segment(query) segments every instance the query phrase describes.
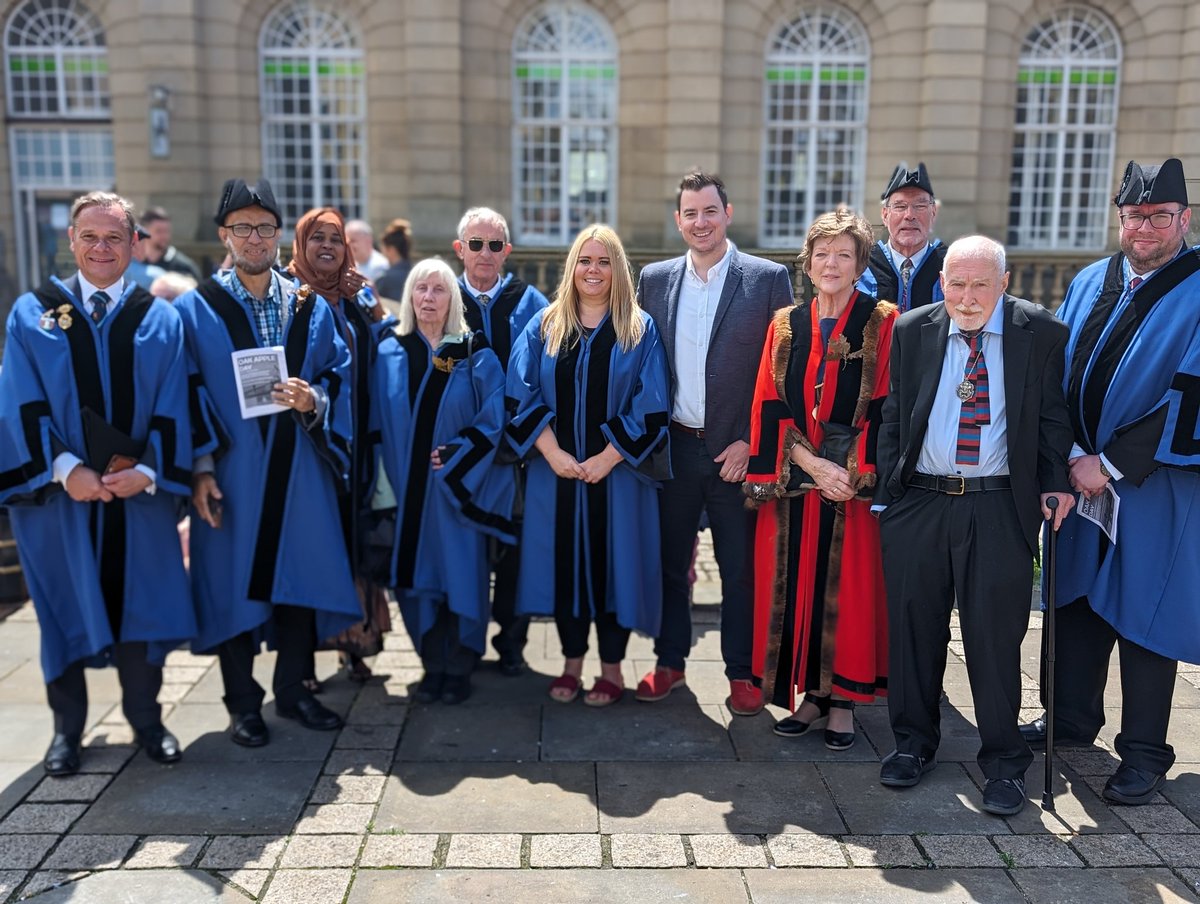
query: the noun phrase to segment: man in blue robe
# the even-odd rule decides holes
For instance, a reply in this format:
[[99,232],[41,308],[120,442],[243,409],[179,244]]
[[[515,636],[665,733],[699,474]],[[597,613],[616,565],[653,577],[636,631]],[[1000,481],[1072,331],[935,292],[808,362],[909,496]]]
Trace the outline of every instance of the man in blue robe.
[[[297,286],[273,268],[281,221],[278,205],[265,179],[250,187],[243,179],[227,181],[215,218],[234,265],[175,302],[184,322],[193,395],[191,400],[196,461],[192,495],[197,514],[191,532],[191,562],[199,626],[196,651],[217,650],[235,744],[254,747],[268,743],[268,732],[260,712],[265,693],[252,676],[253,657],[264,639],[279,651],[272,683],[277,714],[319,731],[340,728],[340,716],[318,703],[304,685],[317,641],[332,637],[362,618],[339,516],[337,488],[346,478],[351,430],[349,355],[330,307],[316,292]],[[289,376],[274,386],[271,399],[289,410],[254,418],[242,417],[232,355],[236,350],[283,347]]]
[[901,312],[944,300],[939,276],[947,247],[939,240],[930,238],[938,211],[930,179],[924,163],[919,163],[917,169],[911,171],[903,161],[895,169],[882,195],[881,219],[888,233],[887,242],[880,241],[872,248],[868,265],[857,285],[860,291],[896,303]]
[[0,387],[0,503],[9,506],[20,557],[40,624],[42,666],[56,732],[42,764],[49,775],[69,775],[80,769],[80,745],[88,711],[84,666],[116,665],[123,693],[122,707],[141,748],[154,760],[168,764],[180,760],[179,742],[163,727],[157,699],[166,652],[196,635],[196,622],[176,528],[177,506],[190,492],[191,448],[182,324],[175,310],[123,277],[131,256],[135,225],[131,204],[115,194],[94,191],[74,201],[68,234],[79,272],[64,282],[53,277],[46,286],[17,298],[10,316]]
[[[549,304],[545,295],[513,273],[504,273],[504,265],[512,249],[508,224],[503,216],[489,207],[468,208],[459,222],[454,248],[464,267],[459,280],[468,325],[472,331],[482,331],[506,374],[514,344],[532,317]],[[501,673],[511,677],[519,676],[525,669],[523,651],[527,641],[529,616],[516,616],[515,611],[520,550],[517,546],[502,543],[493,537],[490,541],[495,574],[491,615],[500,629],[491,642],[498,654]],[[513,465],[518,497],[516,505],[518,513],[523,509],[524,466]]]
[[[1061,744],[1091,745],[1104,723],[1104,690],[1112,647],[1119,647],[1123,703],[1121,729],[1114,742],[1122,763],[1103,789],[1106,800],[1129,805],[1149,803],[1176,759],[1167,734],[1178,660],[1200,663],[1200,560],[1194,552],[1200,529],[1200,441],[1197,437],[1197,414],[1200,409],[1200,255],[1184,242],[1191,218],[1181,161],[1173,158],[1156,167],[1129,162],[1118,194],[1120,251],[1085,268],[1071,283],[1059,314],[1072,330],[1066,352],[1066,390],[1075,439],[1070,466],[1072,486],[1090,500],[1113,492],[1120,500],[1113,540],[1094,523],[1076,515],[1065,521],[1058,546],[1055,740]],[[1022,727],[1029,741],[1045,743],[1045,720]]]

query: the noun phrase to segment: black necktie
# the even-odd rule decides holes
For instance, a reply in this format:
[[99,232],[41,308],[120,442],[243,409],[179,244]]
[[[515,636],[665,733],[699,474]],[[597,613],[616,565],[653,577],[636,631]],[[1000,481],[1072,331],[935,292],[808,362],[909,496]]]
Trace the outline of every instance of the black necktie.
[[900,268],[900,274],[902,283],[901,306],[900,304],[901,311],[906,311],[909,307],[909,289],[914,265],[911,258],[905,258]]
[[91,315],[92,320],[98,324],[104,319],[107,311],[107,306],[111,299],[104,291],[97,291],[90,298],[93,307]]

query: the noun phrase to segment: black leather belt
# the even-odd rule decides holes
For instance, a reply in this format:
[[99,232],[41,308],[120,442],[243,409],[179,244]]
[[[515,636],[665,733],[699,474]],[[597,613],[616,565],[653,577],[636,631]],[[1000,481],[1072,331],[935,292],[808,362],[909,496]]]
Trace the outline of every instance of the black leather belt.
[[915,472],[908,481],[910,486],[950,495],[962,495],[966,493],[1005,490],[1011,489],[1011,481],[1009,475],[968,478],[956,476],[935,476]]
[[670,425],[671,430],[702,440],[705,438],[705,430],[701,428],[696,428],[685,425],[675,420],[671,420]]

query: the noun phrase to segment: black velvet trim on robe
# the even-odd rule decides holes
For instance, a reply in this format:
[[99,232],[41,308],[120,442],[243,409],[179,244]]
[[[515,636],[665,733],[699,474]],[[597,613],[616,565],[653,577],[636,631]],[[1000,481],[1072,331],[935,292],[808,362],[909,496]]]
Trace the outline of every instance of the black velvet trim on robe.
[[[928,254],[921,266],[914,274],[909,293],[909,310],[932,302],[934,289],[938,282],[947,247],[938,243]],[[872,247],[869,257],[868,267],[876,278],[876,299],[891,301],[897,305],[901,303],[899,278],[885,249],[877,242]]]
[[[515,275],[493,301],[481,308],[478,302],[464,304],[467,324],[472,331],[490,335],[490,344],[499,359],[502,368],[506,373],[512,349],[511,315],[528,288],[528,284]],[[484,317],[491,325],[491,330],[485,329]]]
[[[19,409],[25,443],[30,452],[30,460],[13,469],[0,473],[0,491],[26,483],[49,469],[52,465],[47,462],[41,439],[41,419],[50,418],[52,413],[49,403],[43,399],[26,403]],[[41,501],[41,495],[37,500],[31,499],[21,501]],[[56,483],[48,486],[59,488]],[[16,504],[11,499],[9,505]]]

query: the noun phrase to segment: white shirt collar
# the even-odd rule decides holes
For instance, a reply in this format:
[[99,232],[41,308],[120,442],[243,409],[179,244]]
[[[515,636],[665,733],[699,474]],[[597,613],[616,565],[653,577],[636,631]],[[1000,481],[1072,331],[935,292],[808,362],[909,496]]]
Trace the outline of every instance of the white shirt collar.
[[123,276],[107,287],[98,287],[88,281],[81,271],[79,271],[80,295],[83,302],[89,304],[94,293],[102,290],[108,295],[110,304],[120,300],[123,294],[125,280]]
[[[986,332],[1001,335],[1003,334],[1004,302],[1005,295],[1002,293],[992,313],[981,329],[981,332]],[[951,320],[950,334],[960,333],[962,332],[956,321]]]
[[905,255],[900,252],[893,246],[889,240],[886,247],[894,265],[898,271],[901,263],[907,258],[912,260],[915,266],[920,263],[930,246],[928,241],[919,249],[910,255]]
[[731,241],[726,238],[726,250],[721,259],[709,269],[706,278],[702,279],[695,267],[692,253],[690,249],[685,256],[685,265],[687,273],[697,279],[706,282],[723,273],[728,266],[735,247]]
[[488,290],[484,290],[478,289],[472,284],[464,273],[462,278],[464,285],[470,293],[473,299],[481,295],[485,295],[490,299],[494,300],[495,294],[499,292],[503,284],[503,275],[499,276],[495,284]]

